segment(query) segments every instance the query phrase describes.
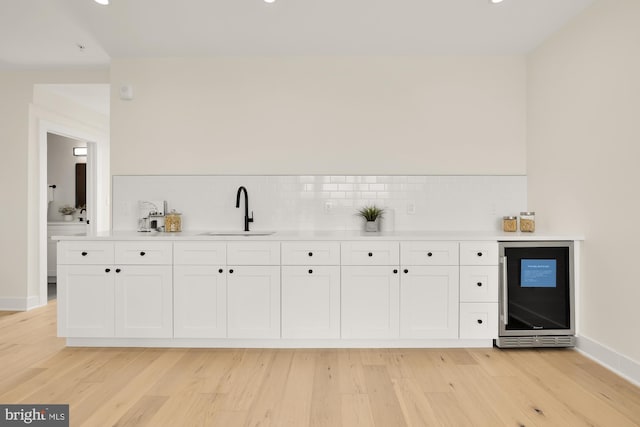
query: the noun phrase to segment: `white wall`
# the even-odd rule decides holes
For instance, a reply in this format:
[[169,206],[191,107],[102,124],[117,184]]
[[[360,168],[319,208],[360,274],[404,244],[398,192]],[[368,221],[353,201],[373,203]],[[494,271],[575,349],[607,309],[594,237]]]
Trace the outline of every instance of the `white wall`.
[[108,70],[49,70],[47,71],[0,71],[0,143],[3,151],[0,157],[0,182],[12,184],[0,186],[0,202],[4,206],[11,206],[16,208],[0,210],[0,224],[8,224],[3,233],[3,237],[0,241],[0,269],[2,276],[0,283],[0,308],[25,308],[30,297],[38,294],[38,247],[39,241],[38,212],[39,202],[38,198],[39,164],[37,138],[31,138],[33,134],[29,118],[30,104],[33,99],[33,86],[37,83],[108,83]]
[[[521,175],[525,173],[526,105],[526,72],[524,56],[398,57],[239,57],[196,59],[119,59],[112,62],[111,72],[112,92],[112,174],[137,174],[338,174],[378,175],[383,174],[478,174]],[[132,101],[119,100],[119,89],[122,84],[131,84],[135,93]]]
[[75,189],[76,185],[75,178],[75,165],[78,163],[86,163],[86,156],[77,157],[73,155],[73,147],[86,147],[86,142],[77,140],[54,134],[47,134],[47,179],[48,185],[57,185],[53,192],[53,199],[48,205],[47,217],[48,221],[62,221],[62,214],[57,210],[62,206],[69,205],[75,207]]
[[527,170],[529,181],[529,206],[537,211],[537,220],[540,226],[552,231],[573,231],[585,234],[579,329],[582,335],[624,357],[640,362],[640,343],[638,331],[640,324],[640,287],[637,264],[639,255],[640,228],[636,226],[636,216],[640,209],[639,185],[640,181],[640,33],[640,2],[636,0],[598,0],[581,15],[530,55],[528,63],[528,130]]

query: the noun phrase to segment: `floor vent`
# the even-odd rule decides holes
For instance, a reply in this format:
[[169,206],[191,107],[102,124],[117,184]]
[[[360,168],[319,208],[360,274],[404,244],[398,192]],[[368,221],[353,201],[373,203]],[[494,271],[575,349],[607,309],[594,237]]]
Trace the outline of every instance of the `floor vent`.
[[520,337],[499,337],[496,341],[496,345],[501,348],[515,348],[538,347],[575,347],[575,336],[522,336]]

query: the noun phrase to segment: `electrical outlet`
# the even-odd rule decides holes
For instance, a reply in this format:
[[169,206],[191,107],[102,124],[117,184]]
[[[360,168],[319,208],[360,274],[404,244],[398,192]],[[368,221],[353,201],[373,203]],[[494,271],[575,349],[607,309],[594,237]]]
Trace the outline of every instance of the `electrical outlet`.
[[416,214],[416,206],[415,201],[409,201],[407,204],[407,214],[412,215]]
[[334,206],[332,201],[326,201],[324,205],[324,210],[325,214],[331,214],[333,210]]

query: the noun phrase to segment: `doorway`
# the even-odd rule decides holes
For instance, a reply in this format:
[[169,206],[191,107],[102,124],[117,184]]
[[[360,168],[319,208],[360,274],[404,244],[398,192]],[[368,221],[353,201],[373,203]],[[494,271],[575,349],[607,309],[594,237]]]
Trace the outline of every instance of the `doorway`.
[[[35,252],[39,255],[29,260],[34,279],[29,288],[38,292],[39,305],[47,305],[50,293],[54,293],[55,271],[52,267],[56,264],[53,249],[56,242],[51,240],[50,236],[81,233],[90,234],[110,229],[109,135],[109,85],[34,85],[34,103],[29,110],[37,141],[39,164],[37,224],[33,225],[38,231],[37,248]],[[75,95],[81,93],[92,95],[95,104],[96,93],[103,97],[101,102],[106,104],[102,115],[87,105],[85,97],[64,97],[64,93]],[[49,170],[49,150],[57,151],[61,147],[63,168],[70,169],[61,174]],[[76,164],[82,164],[86,166],[85,193],[84,203],[76,190]],[[73,211],[66,222],[60,209],[66,207]],[[85,150],[73,150],[78,147]]]

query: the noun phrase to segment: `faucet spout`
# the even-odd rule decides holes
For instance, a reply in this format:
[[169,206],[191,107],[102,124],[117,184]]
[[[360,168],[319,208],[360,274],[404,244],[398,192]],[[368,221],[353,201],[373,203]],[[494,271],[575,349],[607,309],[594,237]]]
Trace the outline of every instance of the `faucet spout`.
[[244,231],[249,232],[249,223],[254,221],[253,216],[253,211],[251,217],[249,217],[248,198],[248,194],[246,189],[244,186],[240,186],[237,191],[236,200],[236,208],[240,208],[240,201],[241,193],[244,192],[245,215],[244,216]]

